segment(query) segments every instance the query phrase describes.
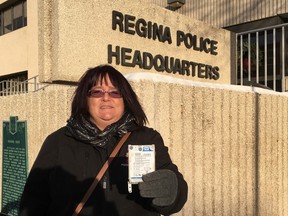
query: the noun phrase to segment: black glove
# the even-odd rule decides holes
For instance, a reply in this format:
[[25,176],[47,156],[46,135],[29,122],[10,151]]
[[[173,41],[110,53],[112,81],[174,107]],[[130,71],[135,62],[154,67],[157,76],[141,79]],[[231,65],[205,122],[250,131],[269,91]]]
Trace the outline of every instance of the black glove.
[[152,203],[157,206],[166,206],[170,205],[175,201],[177,194],[178,186],[178,182],[176,174],[172,171],[167,169],[161,169],[163,170],[158,170],[147,174],[142,177],[143,181],[143,182],[139,183],[139,187],[140,193],[141,196],[147,198],[153,198]]

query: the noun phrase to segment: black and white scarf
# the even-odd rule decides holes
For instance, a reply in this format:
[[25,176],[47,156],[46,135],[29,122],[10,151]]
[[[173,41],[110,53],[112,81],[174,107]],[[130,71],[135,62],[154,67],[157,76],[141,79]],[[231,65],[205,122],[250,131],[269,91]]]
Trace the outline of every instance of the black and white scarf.
[[137,125],[135,118],[130,114],[126,112],[121,118],[121,119],[105,128],[104,131],[100,131],[88,118],[81,115],[80,117],[76,119],[71,117],[67,122],[67,127],[70,133],[74,138],[83,142],[91,144],[98,147],[104,147],[107,143],[113,136],[122,137],[126,133],[135,129]]

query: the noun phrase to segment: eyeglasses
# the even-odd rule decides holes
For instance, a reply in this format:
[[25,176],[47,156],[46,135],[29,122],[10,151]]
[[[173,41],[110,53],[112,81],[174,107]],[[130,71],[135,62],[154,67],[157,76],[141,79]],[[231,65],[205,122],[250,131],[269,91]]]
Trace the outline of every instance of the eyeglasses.
[[89,97],[100,98],[104,96],[106,92],[107,93],[108,93],[109,96],[113,98],[120,98],[122,97],[120,93],[118,92],[120,91],[114,90],[110,90],[106,91],[98,89],[96,90],[94,90],[93,89],[89,91],[88,94]]

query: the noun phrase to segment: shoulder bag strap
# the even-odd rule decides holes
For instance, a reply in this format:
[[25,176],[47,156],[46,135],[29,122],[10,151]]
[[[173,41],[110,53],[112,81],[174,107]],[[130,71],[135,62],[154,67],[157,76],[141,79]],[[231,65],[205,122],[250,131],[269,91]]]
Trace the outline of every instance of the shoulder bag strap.
[[81,201],[77,206],[72,216],[77,216],[80,212],[90,196],[103,176],[110,164],[120,149],[131,133],[132,132],[127,132],[121,139],[110,155],[108,159],[104,164],[92,183],[84,196]]

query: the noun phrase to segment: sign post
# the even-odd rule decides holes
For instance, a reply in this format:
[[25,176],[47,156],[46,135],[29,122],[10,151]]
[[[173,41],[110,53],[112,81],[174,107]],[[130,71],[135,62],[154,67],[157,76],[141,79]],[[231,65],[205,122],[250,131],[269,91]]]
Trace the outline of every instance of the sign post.
[[27,121],[18,121],[18,116],[10,116],[10,121],[3,121],[3,146],[2,155],[3,153],[2,162],[2,208],[1,212],[10,216],[18,216],[19,204],[20,200],[28,174],[28,161],[27,154],[28,156],[27,145]]

